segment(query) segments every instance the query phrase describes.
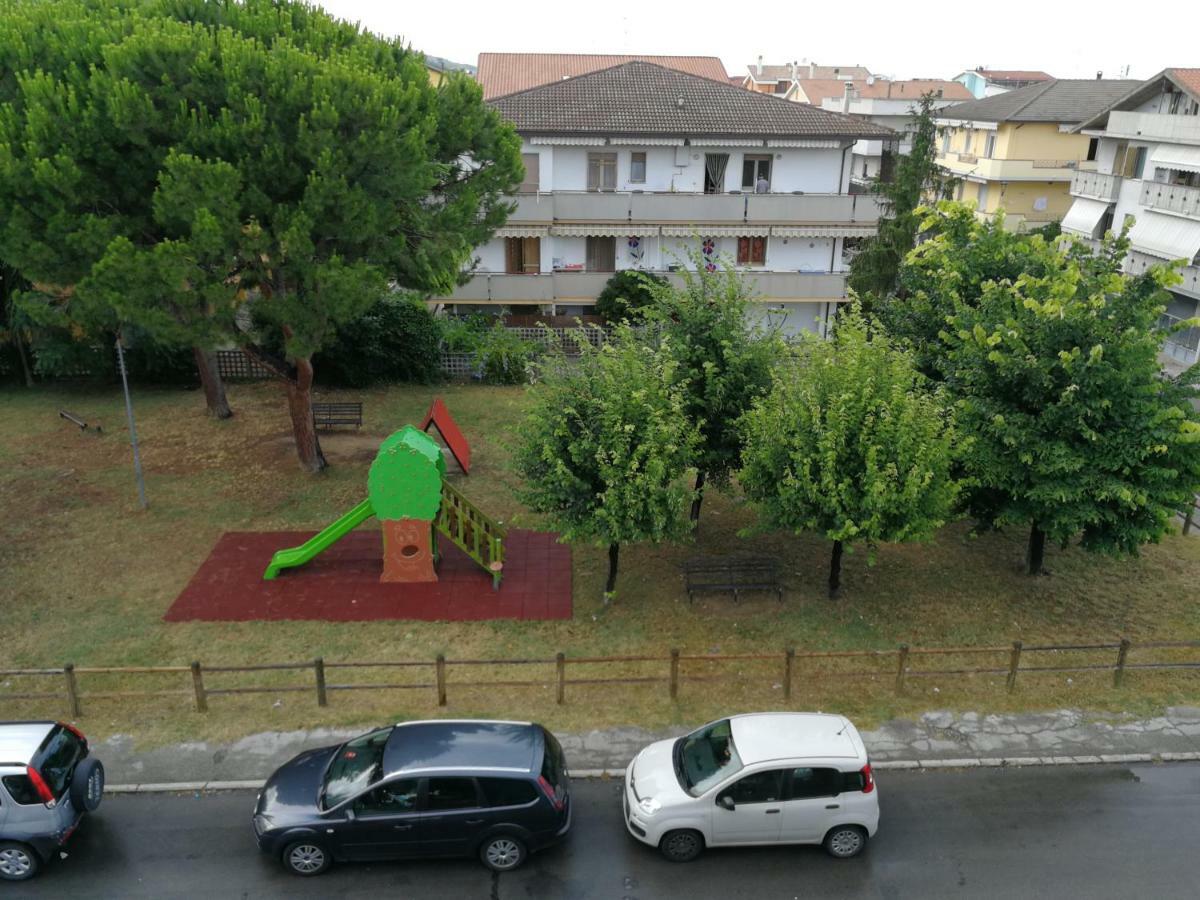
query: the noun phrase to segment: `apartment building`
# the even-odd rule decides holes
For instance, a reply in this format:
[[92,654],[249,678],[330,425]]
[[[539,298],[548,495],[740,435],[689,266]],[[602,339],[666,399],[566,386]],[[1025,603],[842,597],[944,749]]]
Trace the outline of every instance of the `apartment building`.
[[937,162],[947,174],[960,178],[957,199],[976,203],[979,216],[990,216],[1003,209],[1007,228],[1026,230],[1061,220],[1071,207],[1070,184],[1076,171],[1096,169],[1095,148],[1076,128],[1140,84],[1136,81],[1088,79],[1078,80],[1059,79],[1030,85],[986,98],[948,106],[940,111],[937,121],[941,131]]
[[816,79],[842,81],[855,79],[864,80],[872,75],[867,68],[857,65],[819,65],[812,61],[794,62],[778,65],[764,65],[763,57],[759,56],[755,64],[747,66],[747,75],[742,78],[742,85],[749,90],[796,99],[792,94],[799,79]]
[[471,279],[450,295],[435,299],[454,312],[506,308],[512,312],[577,315],[588,312],[613,271],[630,268],[669,274],[689,265],[688,250],[700,251],[704,266],[733,266],[753,274],[758,309],[790,332],[817,328],[846,297],[844,252],[846,240],[875,234],[880,211],[875,196],[849,194],[851,150],[857,140],[887,140],[893,135],[882,126],[645,62],[635,61],[494,99],[491,104],[514,125],[521,138],[527,178],[515,198],[516,210],[490,243],[480,247]]
[[[1166,312],[1164,325],[1200,315],[1200,68],[1170,68],[1131,89],[1106,108],[1077,125],[1074,132],[1093,143],[1096,170],[1075,172],[1069,187],[1073,203],[1062,223],[1064,231],[1090,241],[1130,223],[1130,249],[1124,269],[1135,274],[1168,260],[1183,260],[1183,282],[1172,290],[1172,301]],[[1190,329],[1170,337],[1165,347],[1167,358],[1182,368],[1200,360],[1200,329]]]
[[507,52],[485,52],[479,54],[476,79],[482,86],[484,99],[488,100],[516,92],[609,68],[626,62],[641,61],[727,83],[730,79],[720,58],[708,56],[543,53]]
[[1055,80],[1048,73],[1036,70],[1001,70],[978,67],[973,70],[967,70],[958,74],[954,80],[964,85],[977,100],[1031,85]]

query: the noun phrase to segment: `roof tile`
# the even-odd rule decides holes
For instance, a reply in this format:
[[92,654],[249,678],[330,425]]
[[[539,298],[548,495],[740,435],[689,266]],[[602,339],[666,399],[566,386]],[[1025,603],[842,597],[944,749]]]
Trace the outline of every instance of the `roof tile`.
[[707,56],[674,56],[552,53],[509,53],[485,52],[479,54],[477,79],[483,87],[484,99],[490,99],[611,67],[623,63],[636,60],[649,62],[708,78],[725,81],[729,78],[720,58]]
[[939,111],[938,117],[961,120],[1076,123],[1086,120],[1122,97],[1140,83],[1136,80],[1059,79],[1031,85],[980,99],[946,107]]

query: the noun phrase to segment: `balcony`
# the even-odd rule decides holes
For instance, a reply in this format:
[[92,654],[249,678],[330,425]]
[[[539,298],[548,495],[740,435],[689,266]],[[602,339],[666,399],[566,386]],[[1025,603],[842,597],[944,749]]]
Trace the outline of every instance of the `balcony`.
[[1140,199],[1141,205],[1158,211],[1200,219],[1200,188],[1187,187],[1147,181],[1143,183]]
[[1106,137],[1124,137],[1161,140],[1165,142],[1196,145],[1200,144],[1200,116],[1163,114],[1127,111],[1111,111],[1109,115],[1106,130]]
[[[1170,290],[1182,294],[1191,298],[1200,300],[1200,266],[1193,265],[1184,267],[1177,270],[1182,279],[1180,284],[1171,286]],[[1134,250],[1128,253],[1123,267],[1126,272],[1133,274],[1141,274],[1150,266],[1163,265],[1165,261],[1158,257]]]
[[[572,301],[591,302],[597,297],[613,273],[606,272],[555,272],[537,274],[479,273],[441,301],[451,303],[539,304]],[[846,275],[842,273],[812,273],[744,270],[745,276],[752,284],[757,299],[777,301],[800,300],[834,300],[846,297]],[[679,273],[659,272],[676,285],[682,285],[683,279]]]
[[1090,170],[1095,168],[1094,162],[1071,159],[1004,159],[982,158],[970,154],[950,152],[937,156],[937,163],[951,174],[987,181],[1040,181],[1045,182],[1070,181],[1075,170]]
[[508,220],[511,225],[597,222],[675,224],[712,223],[802,223],[875,225],[880,217],[880,201],[875,195],[804,193],[744,193],[708,194],[689,192],[561,192],[516,196],[517,208]]
[[1118,175],[1108,175],[1090,171],[1075,171],[1072,177],[1070,191],[1071,195],[1085,197],[1107,202],[1113,202],[1117,199],[1123,179]]

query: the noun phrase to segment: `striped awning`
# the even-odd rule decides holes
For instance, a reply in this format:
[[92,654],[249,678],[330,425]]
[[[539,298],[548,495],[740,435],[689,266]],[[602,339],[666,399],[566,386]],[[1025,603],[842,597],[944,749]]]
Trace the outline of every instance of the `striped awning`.
[[499,227],[495,233],[496,237],[506,238],[510,237],[517,238],[537,237],[539,238],[548,236],[549,230],[548,226],[542,226],[530,225],[526,226],[514,225]]
[[1185,259],[1190,265],[1200,252],[1200,222],[1143,210],[1137,217],[1129,233],[1131,248],[1166,260]]
[[864,237],[874,235],[878,229],[873,225],[815,225],[811,226],[771,226],[771,236],[792,238],[813,237]]
[[1097,227],[1112,204],[1102,201],[1077,196],[1061,223],[1061,230],[1088,238],[1094,238]]
[[687,237],[693,236],[706,237],[767,237],[770,232],[769,226],[757,225],[713,225],[693,224],[691,225],[678,225],[662,226],[661,232],[664,236]]
[[1160,144],[1150,155],[1149,162],[1152,166],[1181,171],[1200,173],[1200,147],[1165,144]]
[[657,235],[659,226],[645,225],[610,224],[598,223],[596,224],[583,224],[555,225],[551,227],[551,234],[558,236],[594,236],[598,237],[613,236],[642,236]]

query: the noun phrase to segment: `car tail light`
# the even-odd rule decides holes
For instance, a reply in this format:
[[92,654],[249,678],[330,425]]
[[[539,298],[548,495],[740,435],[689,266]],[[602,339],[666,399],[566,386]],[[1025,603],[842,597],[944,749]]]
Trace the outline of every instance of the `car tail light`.
[[562,811],[564,807],[564,801],[558,794],[558,793],[544,776],[538,776],[538,784],[557,811]]
[[36,792],[43,803],[50,805],[55,804],[55,797],[47,784],[39,772],[31,766],[27,768],[27,775]]
[[65,722],[59,722],[60,725],[71,733],[87,747],[87,740],[84,734],[77,727]]
[[869,763],[859,771],[863,778],[863,784],[862,793],[871,793],[875,787],[872,770]]

